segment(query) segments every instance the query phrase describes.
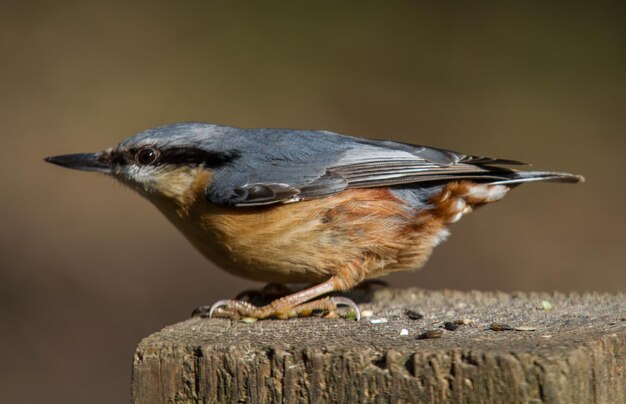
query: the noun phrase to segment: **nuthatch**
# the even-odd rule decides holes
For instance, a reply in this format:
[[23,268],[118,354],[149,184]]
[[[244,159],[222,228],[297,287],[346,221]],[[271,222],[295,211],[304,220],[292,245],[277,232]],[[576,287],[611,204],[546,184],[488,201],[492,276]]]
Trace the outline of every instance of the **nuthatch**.
[[421,268],[435,247],[448,236],[447,227],[478,206],[502,199],[511,188],[525,182],[544,181],[577,183],[584,177],[567,173],[514,170],[501,165],[523,165],[518,161],[468,155],[442,149],[346,136],[326,131],[308,131],[284,129],[243,129],[204,123],[176,123],[142,132],[103,152],[47,157],[46,161],[65,167],[108,174],[137,191],[155,205],[203,255],[230,273],[254,280],[276,283],[310,283],[315,285],[259,307],[237,300],[220,301],[210,309],[212,315],[224,317],[285,318],[310,315],[314,311],[335,311],[338,304],[354,305],[345,298],[320,297],[331,292],[351,289],[362,281],[392,272]]

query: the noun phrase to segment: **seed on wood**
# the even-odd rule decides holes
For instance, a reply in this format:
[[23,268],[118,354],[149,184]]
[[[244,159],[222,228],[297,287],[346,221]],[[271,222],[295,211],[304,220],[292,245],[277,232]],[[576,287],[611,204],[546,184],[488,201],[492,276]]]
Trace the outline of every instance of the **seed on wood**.
[[357,313],[355,310],[351,310],[346,313],[345,318],[349,320],[357,320]]
[[510,326],[506,324],[497,323],[493,323],[490,325],[490,329],[494,331],[509,331],[514,329]]
[[431,339],[440,338],[443,334],[443,330],[441,329],[434,329],[425,332],[421,334],[416,338],[419,339]]
[[545,311],[552,311],[554,308],[552,304],[548,301],[544,300],[541,303],[541,304],[540,308]]
[[412,320],[419,320],[423,319],[424,315],[416,311],[408,309],[408,310],[405,311],[405,314]]
[[515,331],[536,331],[537,329],[536,327],[532,326],[519,326],[514,328]]
[[458,319],[454,321],[455,324],[460,325],[468,325],[473,326],[474,324],[474,320],[469,319],[465,318],[467,319]]
[[459,324],[458,324],[454,322],[444,322],[444,327],[446,330],[453,331],[457,330],[459,328]]
[[377,319],[373,319],[369,320],[371,324],[381,324],[389,322],[387,318],[375,318]]

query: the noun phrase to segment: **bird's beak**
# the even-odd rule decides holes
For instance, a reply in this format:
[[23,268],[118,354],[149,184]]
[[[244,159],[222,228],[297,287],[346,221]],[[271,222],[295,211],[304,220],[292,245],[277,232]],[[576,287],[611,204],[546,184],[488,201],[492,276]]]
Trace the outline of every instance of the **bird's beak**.
[[87,171],[94,171],[104,173],[111,173],[112,169],[112,166],[110,162],[103,153],[80,153],[78,154],[71,154],[48,157],[44,159],[47,162],[61,166],[73,169]]

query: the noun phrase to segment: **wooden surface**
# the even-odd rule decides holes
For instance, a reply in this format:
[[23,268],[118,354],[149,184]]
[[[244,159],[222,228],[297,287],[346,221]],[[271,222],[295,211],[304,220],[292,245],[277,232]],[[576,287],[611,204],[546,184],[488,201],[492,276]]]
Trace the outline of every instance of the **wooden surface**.
[[[396,290],[380,289],[352,293],[362,310],[372,310],[373,316],[360,321],[314,318],[284,321],[268,320],[250,324],[220,319],[193,318],[171,326],[144,339],[138,346],[133,362],[132,397],[134,403],[189,402],[225,403],[230,402],[394,402],[603,403],[626,403],[626,294],[521,294],[442,291],[434,292],[417,289]],[[419,334],[456,320],[470,320],[471,325],[462,325],[455,331],[444,330],[438,339],[416,339]],[[526,331],[492,331],[491,323],[506,324]],[[408,308],[425,315],[421,320],[410,320],[404,312]],[[409,335],[401,335],[404,328]]]

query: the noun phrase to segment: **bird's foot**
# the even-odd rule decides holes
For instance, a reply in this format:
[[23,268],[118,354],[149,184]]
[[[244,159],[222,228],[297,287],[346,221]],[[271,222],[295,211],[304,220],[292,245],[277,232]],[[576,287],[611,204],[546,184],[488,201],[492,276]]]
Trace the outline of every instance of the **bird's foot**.
[[[247,303],[254,306],[265,306],[278,299],[287,296],[296,292],[295,288],[282,284],[268,283],[261,289],[251,289],[245,290],[237,294],[233,300]],[[223,300],[211,305],[199,306],[192,311],[191,317],[197,317],[208,318],[212,312],[212,308],[221,303],[229,301],[230,300]]]
[[295,305],[287,298],[280,298],[267,305],[259,307],[253,305],[248,302],[239,300],[222,300],[217,302],[210,307],[206,306],[194,310],[193,316],[225,318],[236,320],[244,318],[252,318],[257,320],[270,318],[285,319],[299,317],[309,317],[318,312],[323,313],[327,315],[336,313],[339,306],[345,306],[352,309],[345,317],[360,319],[360,312],[356,303],[351,300],[344,297],[326,297],[323,298]]

